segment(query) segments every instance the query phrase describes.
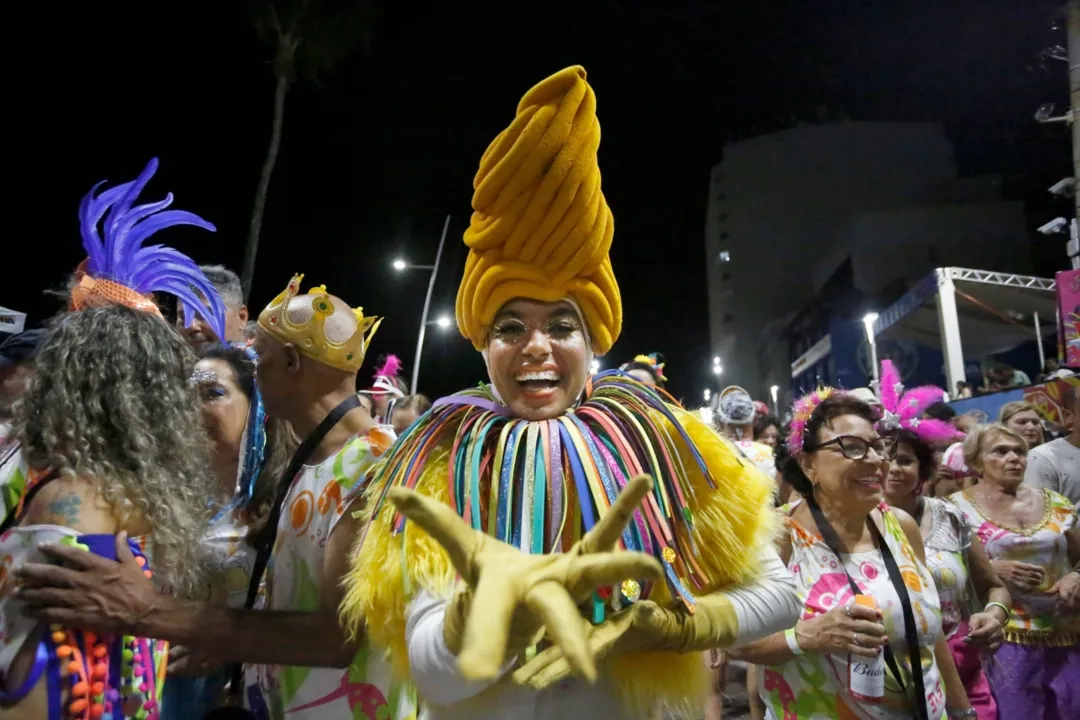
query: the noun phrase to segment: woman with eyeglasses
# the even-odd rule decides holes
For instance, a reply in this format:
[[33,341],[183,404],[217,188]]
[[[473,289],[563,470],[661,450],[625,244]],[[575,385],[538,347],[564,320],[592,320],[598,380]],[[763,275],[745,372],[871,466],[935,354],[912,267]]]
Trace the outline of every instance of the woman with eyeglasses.
[[979,474],[979,483],[951,497],[977,535],[997,574],[1010,590],[1011,605],[1005,628],[1005,638],[987,671],[1002,718],[1080,718],[1080,536],[1075,508],[1069,500],[1056,492],[1023,484],[1028,449],[1024,438],[1002,424],[979,426],[968,434],[964,444],[965,463]]
[[[731,653],[736,657],[762,666],[760,692],[769,720],[868,718],[879,720],[937,720],[975,716],[958,676],[942,632],[937,590],[925,565],[923,541],[912,516],[883,504],[883,488],[897,442],[895,436],[878,433],[878,413],[865,402],[839,391],[824,388],[796,402],[788,436],[777,448],[777,471],[806,499],[780,508],[787,531],[779,542],[780,553],[794,577],[804,611],[794,627]],[[876,694],[868,692],[868,677],[884,685]]]

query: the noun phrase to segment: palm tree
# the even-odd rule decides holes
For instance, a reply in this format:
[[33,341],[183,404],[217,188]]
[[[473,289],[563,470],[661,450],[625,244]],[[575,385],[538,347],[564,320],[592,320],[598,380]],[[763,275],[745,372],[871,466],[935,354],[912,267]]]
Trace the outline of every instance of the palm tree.
[[340,63],[358,46],[368,47],[373,10],[369,0],[254,0],[251,4],[251,15],[260,38],[274,49],[272,67],[275,80],[275,89],[271,133],[253,204],[242,272],[242,284],[245,303],[249,297],[269,186],[281,144],[285,103],[290,87],[300,77],[317,83],[319,75]]

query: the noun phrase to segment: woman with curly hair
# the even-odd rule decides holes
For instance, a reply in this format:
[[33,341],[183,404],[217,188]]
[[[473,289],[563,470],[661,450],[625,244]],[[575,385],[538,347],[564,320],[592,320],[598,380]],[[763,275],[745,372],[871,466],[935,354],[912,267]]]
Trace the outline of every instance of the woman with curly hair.
[[98,635],[61,624],[39,625],[32,616],[34,609],[8,579],[27,564],[47,562],[43,545],[62,544],[112,560],[135,560],[160,589],[189,594],[200,585],[202,562],[201,540],[209,516],[210,474],[207,439],[190,378],[194,357],[184,340],[165,322],[152,294],[158,290],[175,294],[190,312],[200,314],[219,331],[224,325],[221,299],[191,259],[161,245],[143,247],[143,242],[157,231],[180,223],[214,229],[199,217],[182,211],[162,212],[172,200],[132,207],[157,167],[153,159],[137,180],[84,197],[79,213],[87,259],[77,270],[70,291],[69,312],[57,319],[38,352],[34,374],[15,416],[24,471],[7,488],[18,499],[6,510],[0,537],[0,635],[0,699],[10,720],[156,717],[161,707],[168,644],[142,637]]
[[[111,536],[126,533],[160,570],[155,577],[161,585],[186,593],[195,589],[200,579],[200,539],[208,518],[206,499],[209,493],[207,445],[193,390],[186,381],[193,359],[184,341],[159,319],[125,307],[107,307],[73,313],[62,320],[45,341],[19,415],[22,449],[31,471],[30,487],[38,492],[23,497],[20,525],[11,532],[41,541],[46,539],[38,529],[49,526],[46,536],[88,544],[85,536],[107,537],[106,547],[114,545]],[[19,687],[33,669],[34,648],[27,642],[4,679],[7,693]],[[27,718],[47,718],[47,683],[41,681],[15,708]],[[60,659],[72,655],[67,632],[53,629],[60,637],[53,652]],[[69,697],[68,707],[84,698]],[[5,636],[14,628],[6,623]]]

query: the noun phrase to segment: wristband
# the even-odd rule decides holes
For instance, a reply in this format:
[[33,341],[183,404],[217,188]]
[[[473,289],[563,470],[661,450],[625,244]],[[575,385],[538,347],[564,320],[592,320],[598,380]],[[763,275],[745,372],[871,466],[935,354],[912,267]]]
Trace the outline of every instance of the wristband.
[[947,716],[950,718],[966,718],[973,717],[977,718],[978,714],[976,710],[972,708],[960,710],[947,710]]
[[1005,616],[1005,623],[1008,623],[1011,618],[1011,611],[1006,606],[1001,603],[994,601],[985,604],[984,609],[988,610],[992,607],[997,607],[1001,609]]
[[795,656],[799,656],[805,654],[805,652],[799,645],[796,636],[795,628],[793,627],[784,632],[785,639],[788,646],[791,651]]

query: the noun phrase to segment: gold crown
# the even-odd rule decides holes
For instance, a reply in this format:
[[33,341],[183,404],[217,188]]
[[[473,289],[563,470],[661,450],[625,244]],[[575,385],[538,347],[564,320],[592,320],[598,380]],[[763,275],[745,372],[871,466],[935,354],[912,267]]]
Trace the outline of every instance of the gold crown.
[[293,275],[288,285],[259,315],[258,324],[266,332],[282,342],[294,345],[300,353],[323,364],[349,372],[357,372],[363,361],[368,343],[382,322],[382,318],[364,316],[361,308],[352,309],[343,301],[328,294],[325,285],[312,288],[304,295],[299,294],[303,274]]

